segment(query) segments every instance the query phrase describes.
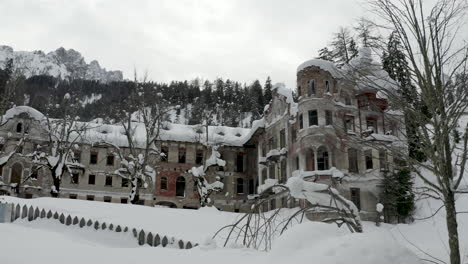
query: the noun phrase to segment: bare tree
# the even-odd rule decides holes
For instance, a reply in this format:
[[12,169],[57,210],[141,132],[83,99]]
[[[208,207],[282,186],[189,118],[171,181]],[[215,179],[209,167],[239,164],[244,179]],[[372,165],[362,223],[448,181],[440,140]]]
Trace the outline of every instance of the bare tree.
[[403,112],[406,117],[416,121],[420,126],[414,131],[419,139],[420,150],[427,159],[427,162],[422,162],[400,148],[392,148],[393,155],[406,161],[421,180],[425,183],[424,195],[442,200],[446,210],[446,218],[450,256],[450,263],[455,264],[461,263],[460,256],[457,214],[455,200],[457,194],[468,191],[462,189],[462,183],[466,173],[468,129],[465,124],[460,124],[460,118],[466,111],[468,106],[467,93],[467,72],[468,46],[457,38],[463,25],[467,8],[467,2],[463,0],[437,0],[433,6],[426,5],[420,0],[403,0],[399,1],[381,0],[372,0],[371,4],[381,20],[384,19],[385,27],[395,33],[401,41],[408,64],[408,69],[412,84],[416,86],[414,100],[420,99],[422,104],[427,106],[424,112],[418,105],[411,102],[396,89],[389,88],[388,82],[383,81],[376,76],[364,76],[366,85],[382,92],[387,97],[391,104]]
[[140,83],[135,73],[134,88],[124,105],[119,106],[116,110],[119,123],[123,129],[122,131],[126,138],[128,145],[122,148],[113,142],[99,142],[98,145],[106,145],[114,149],[121,163],[121,167],[113,173],[130,181],[131,186],[129,198],[129,202],[133,204],[137,203],[139,199],[140,188],[148,186],[148,181],[154,185],[157,173],[157,167],[156,165],[159,160],[159,156],[164,155],[157,147],[157,143],[160,138],[161,132],[167,124],[169,108],[161,93],[150,83],[146,81],[146,76]]

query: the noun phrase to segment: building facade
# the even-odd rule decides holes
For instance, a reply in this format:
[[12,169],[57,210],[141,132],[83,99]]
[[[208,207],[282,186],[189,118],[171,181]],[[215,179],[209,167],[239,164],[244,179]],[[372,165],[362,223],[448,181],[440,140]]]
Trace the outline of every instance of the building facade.
[[[386,99],[380,97],[377,90],[358,87],[345,80],[332,63],[320,60],[310,60],[299,66],[297,73],[297,100],[293,99],[292,91],[281,85],[276,85],[273,90],[273,99],[265,109],[263,118],[254,122],[251,129],[210,126],[211,144],[218,145],[222,158],[227,164],[223,167],[214,166],[207,171],[208,182],[219,180],[224,183],[224,190],[212,196],[215,206],[223,210],[239,212],[248,211],[261,185],[269,178],[283,184],[298,171],[307,176],[307,180],[331,184],[360,209],[363,216],[375,217],[375,204],[381,201],[381,179],[391,169],[395,161],[390,152],[378,146],[402,137],[401,116],[391,112]],[[142,205],[156,205],[181,208],[199,208],[199,202],[193,179],[189,171],[193,167],[200,166],[211,151],[199,139],[200,127],[173,124],[161,136],[158,146],[164,155],[153,160],[157,175],[155,182],[146,188],[141,189],[140,198]],[[121,142],[120,126],[105,125],[95,129],[89,140],[80,142],[74,157],[82,166],[66,173],[62,181],[60,197],[120,203],[127,203],[130,189],[128,181],[111,173],[120,167],[120,162],[109,147],[92,144],[99,139]],[[44,144],[47,134],[40,122],[42,114],[31,108],[23,106],[12,109],[0,130],[0,149],[3,158],[15,151],[27,154]],[[33,165],[27,158],[18,156],[10,160],[1,167],[0,194],[16,195],[28,198],[49,196],[51,183],[47,170],[41,169],[26,181],[34,170]],[[295,205],[273,200],[268,209]],[[15,149],[21,139],[26,139],[21,150]]]

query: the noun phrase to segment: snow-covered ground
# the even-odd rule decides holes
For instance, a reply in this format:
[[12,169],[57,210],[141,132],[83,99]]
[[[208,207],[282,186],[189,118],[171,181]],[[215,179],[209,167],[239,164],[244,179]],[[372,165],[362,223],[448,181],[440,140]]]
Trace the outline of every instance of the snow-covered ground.
[[[417,223],[414,227],[403,225],[397,226],[387,225],[377,228],[372,222],[364,223],[365,234],[352,234],[345,228],[340,229],[333,225],[308,221],[291,228],[274,241],[271,252],[263,252],[232,245],[224,249],[220,240],[214,242],[209,239],[219,228],[236,220],[241,214],[221,212],[212,209],[190,210],[115,204],[79,200],[44,198],[26,200],[5,196],[0,198],[9,202],[24,203],[92,219],[131,226],[201,243],[199,247],[187,250],[148,247],[150,246],[136,247],[136,241],[127,234],[117,233],[110,231],[96,231],[91,228],[80,229],[75,226],[65,226],[53,220],[38,220],[31,222],[20,220],[10,224],[0,224],[0,250],[12,254],[2,254],[2,263],[24,263],[32,259],[34,263],[62,263],[65,258],[68,263],[121,263],[153,261],[169,261],[173,263],[189,262],[194,263],[303,263],[312,261],[316,263],[352,263],[375,264],[420,263],[417,257],[403,243],[397,235],[396,228],[403,229],[407,227],[410,231],[404,231],[411,235],[434,233],[434,229],[422,230]],[[285,216],[292,211],[285,209]],[[436,239],[432,239],[433,243],[441,243]]]

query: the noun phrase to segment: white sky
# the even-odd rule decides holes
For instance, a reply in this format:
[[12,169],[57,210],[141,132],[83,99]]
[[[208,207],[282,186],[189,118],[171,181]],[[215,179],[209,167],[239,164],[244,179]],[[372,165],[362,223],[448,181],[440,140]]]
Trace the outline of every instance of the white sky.
[[170,0],[166,1],[126,0],[104,0],[100,1],[82,0],[65,1],[57,0],[0,0],[0,44],[12,46],[16,50],[42,50],[48,52],[62,46],[67,49],[72,48],[82,53],[87,62],[96,59],[104,68],[116,70],[122,70],[127,78],[132,78],[134,67],[140,72],[147,71],[151,80],[158,81],[183,80],[198,77],[212,80],[218,76],[248,83],[258,78],[263,83],[267,76],[271,76],[273,82],[285,82],[289,88],[295,87],[295,75],[296,67],[305,60],[315,57],[319,49],[325,46],[339,26],[351,25],[360,16],[364,15],[365,6],[358,0],[234,0],[227,1],[215,0]]

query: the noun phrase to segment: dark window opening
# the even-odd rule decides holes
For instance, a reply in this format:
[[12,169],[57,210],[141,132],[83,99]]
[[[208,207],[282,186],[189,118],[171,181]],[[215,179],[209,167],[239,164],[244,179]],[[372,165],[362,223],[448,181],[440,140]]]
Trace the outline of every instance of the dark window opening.
[[271,179],[275,179],[275,165],[270,165],[269,168],[269,178]]
[[330,84],[328,80],[326,80],[325,83],[325,89],[326,93],[330,93]]
[[366,121],[367,129],[369,130],[371,130],[374,131],[372,132],[377,134],[378,132],[377,123],[377,119],[370,117],[368,117]]
[[114,159],[115,159],[114,155],[109,155],[107,156],[106,165],[109,166],[113,166],[114,164]]
[[129,185],[129,179],[125,178],[122,178],[121,188],[122,187],[128,187]]
[[300,163],[299,156],[298,156],[295,158],[296,170],[299,170],[300,168]]
[[69,194],[69,199],[77,199],[77,194]]
[[88,177],[88,184],[90,185],[94,185],[95,183],[95,175],[90,174]]
[[176,196],[181,197],[185,197],[185,178],[181,176],[178,176],[176,180]]
[[244,155],[243,153],[239,153],[237,154],[236,163],[236,171],[239,172],[244,172]]
[[160,188],[162,190],[167,190],[167,177],[161,177]]
[[197,150],[196,153],[196,164],[200,165],[201,163],[202,165],[203,159],[203,150]]
[[328,152],[325,147],[320,147],[317,152],[317,164],[318,170],[328,170],[329,168],[329,156]]
[[311,96],[316,94],[315,85],[315,80],[309,80],[308,91],[308,95]]
[[79,182],[79,173],[72,173],[71,178],[71,183],[74,184],[78,184]]
[[358,188],[350,188],[351,196],[351,200],[355,205],[358,209],[359,210],[361,209],[360,196],[360,189]]
[[17,133],[21,133],[22,131],[22,126],[23,128],[22,123],[18,123],[16,127],[16,131]]
[[280,132],[280,148],[284,148],[286,145],[286,140],[285,129],[282,129]]
[[387,158],[386,151],[382,149],[380,150],[379,151],[379,158],[380,168],[382,171],[386,171],[388,168],[387,162]]
[[[37,180],[38,178],[38,168],[37,166],[33,166],[31,170],[30,178],[33,179]],[[0,173],[1,176],[1,171]],[[1,170],[1,167],[0,169]]]
[[94,195],[87,195],[86,199],[89,201],[94,201]]
[[112,186],[112,183],[113,177],[109,175],[107,175],[105,179],[105,186]]
[[255,193],[255,188],[254,181],[255,180],[251,179],[249,181],[249,194],[251,195]]
[[243,194],[244,192],[244,180],[241,178],[237,178],[236,182],[237,184],[236,183],[236,188],[237,194]]
[[304,125],[303,127],[303,114],[300,114],[299,117],[299,125],[300,129],[303,129]]
[[372,150],[366,150],[365,153],[365,159],[366,165],[366,169],[373,169],[373,163]]
[[81,163],[81,152],[77,151],[76,150],[73,154],[73,159],[76,161],[74,162]]
[[272,199],[270,202],[270,210],[275,210],[276,208],[276,199]]
[[163,162],[167,162],[168,160],[168,158],[169,150],[167,146],[163,146],[161,147],[161,151],[160,160]]
[[317,110],[311,110],[308,112],[309,116],[309,126],[318,125],[318,119]]
[[327,110],[325,112],[325,124],[328,125],[333,125],[333,118],[332,111],[328,110]]
[[92,152],[90,155],[90,164],[97,164],[98,158],[98,153],[96,152]]
[[345,131],[353,131],[353,132],[355,131],[354,118],[353,116],[345,116],[344,121],[344,125]]
[[109,196],[104,196],[103,200],[105,201],[103,202],[111,203],[112,198]]
[[301,86],[298,86],[298,90],[297,88],[298,93],[298,97],[300,97],[302,95],[301,92]]
[[121,204],[128,204],[128,198],[121,198]]
[[306,170],[309,171],[314,171],[315,169],[315,155],[313,150],[312,149],[308,149],[306,153]]
[[181,163],[185,163],[186,161],[186,153],[185,148],[179,148],[178,158],[178,162]]
[[357,150],[355,149],[348,149],[348,156],[349,168],[349,172],[357,173],[359,171],[358,166],[358,159]]
[[297,138],[297,131],[295,126],[294,124],[291,128],[291,134],[292,142],[295,142]]
[[287,179],[287,168],[286,159],[283,159],[280,164],[280,173],[281,171],[280,179],[280,183],[286,183]]

